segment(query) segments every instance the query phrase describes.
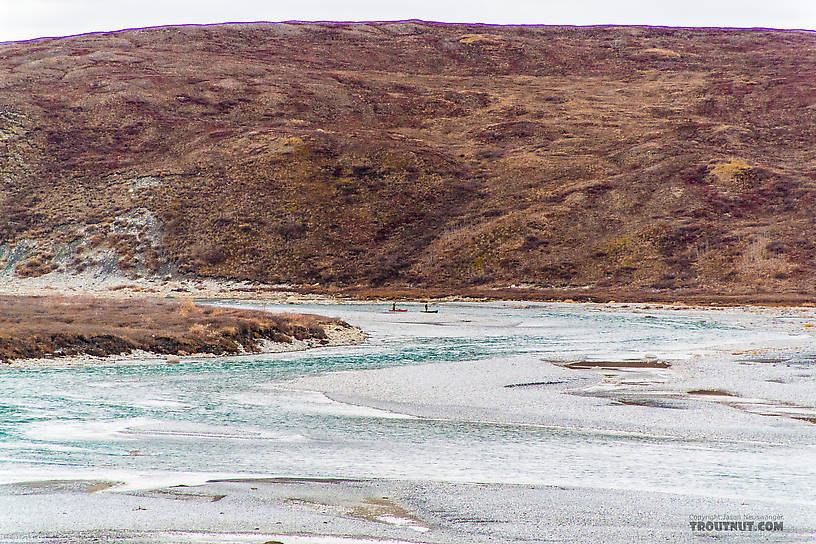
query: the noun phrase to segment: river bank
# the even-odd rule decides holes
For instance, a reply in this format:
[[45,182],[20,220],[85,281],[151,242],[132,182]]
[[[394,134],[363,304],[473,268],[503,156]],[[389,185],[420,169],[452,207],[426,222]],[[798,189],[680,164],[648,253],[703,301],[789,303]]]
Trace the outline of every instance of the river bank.
[[68,364],[107,361],[166,358],[168,362],[179,362],[181,357],[221,356],[249,353],[271,353],[358,342],[364,339],[364,333],[340,320],[308,314],[277,315],[260,311],[197,305],[191,299],[171,300],[148,298],[115,300],[85,296],[16,296],[0,295],[0,363],[21,365],[46,363],[59,360]]
[[108,298],[133,298],[154,297],[165,298],[228,299],[258,300],[291,304],[342,301],[403,301],[466,302],[512,300],[521,302],[616,303],[666,305],[699,307],[716,306],[727,307],[750,306],[786,307],[816,307],[816,294],[792,291],[787,292],[765,291],[758,289],[729,292],[720,292],[689,289],[664,290],[636,288],[627,289],[592,286],[551,287],[526,284],[516,285],[469,287],[426,287],[392,286],[386,287],[279,284],[275,285],[219,278],[168,276],[131,278],[116,272],[106,272],[90,269],[86,272],[75,274],[55,272],[36,277],[22,278],[7,274],[0,275],[0,295],[32,296],[67,295],[86,295]]
[[[707,535],[692,531],[688,521],[704,516],[745,515],[759,521],[770,514],[785,523],[783,531],[750,535],[762,542],[799,542],[816,532],[809,506],[781,505],[759,500],[735,500],[675,495],[668,493],[579,487],[438,482],[409,480],[282,478],[228,478],[191,485],[117,491],[117,482],[82,481],[68,482],[36,482],[0,486],[0,541],[24,544],[46,541],[73,543],[109,540],[131,544],[398,544],[421,543],[448,544],[535,544],[554,541],[579,543],[698,542]],[[741,532],[721,533],[720,542],[744,541]]]

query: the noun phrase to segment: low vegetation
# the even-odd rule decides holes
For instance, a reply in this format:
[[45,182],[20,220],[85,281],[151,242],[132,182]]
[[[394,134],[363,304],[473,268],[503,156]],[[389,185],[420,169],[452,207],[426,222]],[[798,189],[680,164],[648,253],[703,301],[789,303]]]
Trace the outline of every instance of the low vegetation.
[[198,305],[189,300],[177,301],[141,299],[122,300],[81,297],[26,297],[0,296],[0,362],[5,363],[18,359],[81,355],[104,356],[142,350],[159,354],[186,355],[196,353],[229,354],[260,349],[260,340],[289,343],[295,339],[327,342],[326,326],[350,327],[342,321],[308,314],[293,314],[279,315],[256,311]]
[[361,288],[486,289],[523,285],[533,289],[591,289],[616,293],[659,292],[664,300],[689,292],[727,296],[811,296],[816,295],[816,178],[812,166],[816,160],[816,33],[748,29],[500,27],[403,22],[388,23],[292,23],[167,27],[0,44],[0,247],[27,248],[14,274],[34,277],[62,267],[69,273],[94,267],[156,277],[177,274],[347,289]]

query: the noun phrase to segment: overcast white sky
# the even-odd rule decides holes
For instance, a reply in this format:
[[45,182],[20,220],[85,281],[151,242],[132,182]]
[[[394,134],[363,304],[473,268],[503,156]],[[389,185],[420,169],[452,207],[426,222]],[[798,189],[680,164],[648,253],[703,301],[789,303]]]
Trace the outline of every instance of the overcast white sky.
[[18,40],[138,27],[190,23],[212,23],[234,21],[331,20],[380,20],[419,19],[450,22],[478,22],[504,24],[546,24],[569,25],[616,24],[683,26],[718,26],[816,29],[816,0],[476,0],[464,1],[442,0],[163,0],[0,0],[0,41]]

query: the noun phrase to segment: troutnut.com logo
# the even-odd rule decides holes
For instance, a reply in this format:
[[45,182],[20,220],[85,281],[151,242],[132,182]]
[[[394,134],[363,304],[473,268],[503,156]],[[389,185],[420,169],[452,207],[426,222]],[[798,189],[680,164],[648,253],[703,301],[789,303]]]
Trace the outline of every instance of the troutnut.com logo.
[[708,515],[693,515],[689,516],[689,524],[692,531],[701,532],[722,532],[726,531],[747,532],[755,531],[774,532],[783,531],[783,515],[777,515],[729,514],[710,514]]

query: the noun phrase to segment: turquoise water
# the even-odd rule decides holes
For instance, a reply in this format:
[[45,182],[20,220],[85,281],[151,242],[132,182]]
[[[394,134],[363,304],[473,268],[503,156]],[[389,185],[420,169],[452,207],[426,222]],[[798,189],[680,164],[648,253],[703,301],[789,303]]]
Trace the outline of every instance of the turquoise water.
[[601,308],[569,305],[443,304],[439,314],[420,314],[416,305],[406,314],[387,314],[386,305],[344,304],[282,306],[234,302],[246,306],[338,316],[371,332],[365,345],[311,350],[303,352],[192,360],[176,365],[148,362],[69,367],[3,368],[0,372],[0,482],[69,478],[108,479],[146,488],[157,482],[188,483],[226,475],[373,477],[485,482],[531,483],[662,490],[718,496],[754,496],[774,500],[807,499],[816,482],[810,459],[816,451],[812,442],[784,444],[751,441],[685,440],[681,437],[628,435],[587,429],[527,426],[414,418],[331,401],[320,394],[286,389],[286,379],[327,372],[440,362],[516,357],[575,359],[655,356],[672,360],[721,353],[756,343],[777,346],[791,357],[812,358],[812,340],[789,328],[784,318],[746,313]]

